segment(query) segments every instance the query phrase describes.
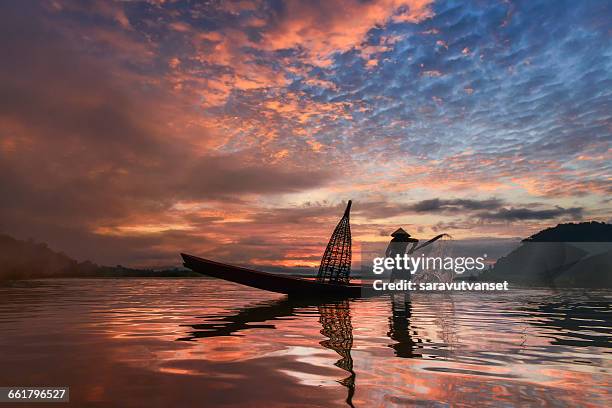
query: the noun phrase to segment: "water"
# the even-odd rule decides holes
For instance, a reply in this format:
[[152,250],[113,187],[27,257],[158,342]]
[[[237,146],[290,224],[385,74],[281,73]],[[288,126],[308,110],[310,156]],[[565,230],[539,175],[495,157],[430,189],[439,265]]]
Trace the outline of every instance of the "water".
[[324,407],[425,406],[611,406],[612,328],[611,291],[516,290],[502,294],[414,294],[409,301],[401,296],[315,304],[289,300],[282,296],[211,279],[112,279],[104,280],[52,280],[24,282],[0,288],[0,386],[70,386],[71,406],[169,407],[210,406],[320,406]]

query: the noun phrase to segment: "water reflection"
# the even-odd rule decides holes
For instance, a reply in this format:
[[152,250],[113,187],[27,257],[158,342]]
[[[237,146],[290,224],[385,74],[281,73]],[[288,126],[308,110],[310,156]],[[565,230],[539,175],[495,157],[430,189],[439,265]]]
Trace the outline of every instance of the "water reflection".
[[250,329],[275,329],[275,324],[263,323],[295,315],[297,310],[309,307],[316,307],[320,316],[319,321],[322,327],[320,333],[328,339],[318,342],[322,347],[332,350],[341,357],[334,365],[349,373],[347,377],[337,381],[347,389],[346,403],[353,408],[352,398],[355,392],[355,384],[356,374],[353,369],[353,360],[351,354],[353,342],[353,328],[351,323],[350,306],[349,300],[338,300],[332,301],[320,299],[296,298],[285,297],[281,299],[239,309],[236,313],[224,317],[204,316],[200,318],[211,322],[183,326],[192,328],[188,335],[177,339],[177,341],[191,341],[200,338],[237,335],[240,331]]
[[[562,354],[556,355],[548,351],[544,355],[537,349],[549,347],[531,337],[531,349],[525,352],[530,325],[548,329],[554,344],[576,347],[610,347],[610,337],[605,335],[607,329],[611,326],[609,302],[595,300],[584,303],[577,301],[560,301],[551,303],[503,300],[505,307],[516,303],[517,310],[498,310],[499,315],[511,318],[515,327],[509,328],[511,336],[506,339],[503,326],[497,327],[496,318],[489,318],[485,310],[469,310],[468,315],[476,312],[482,322],[488,321],[489,329],[498,332],[498,338],[476,337],[479,333],[465,329],[466,319],[456,309],[455,299],[451,295],[437,294],[410,297],[404,294],[397,294],[390,297],[375,300],[378,310],[382,310],[381,303],[387,303],[389,307],[387,337],[394,342],[387,346],[392,349],[395,357],[403,359],[424,359],[422,363],[439,359],[448,362],[441,366],[419,363],[424,372],[504,379],[517,379],[516,375],[506,370],[492,371],[494,366],[521,364],[533,359],[538,363],[559,361],[565,358]],[[345,403],[353,408],[357,385],[357,377],[351,353],[354,341],[351,308],[361,303],[347,300],[330,302],[322,300],[290,298],[286,297],[237,309],[234,313],[225,316],[213,315],[199,316],[205,322],[183,326],[191,329],[186,336],[180,337],[177,341],[192,341],[202,338],[236,336],[242,331],[253,329],[278,329],[276,322],[302,319],[307,311],[318,314],[320,326],[319,333],[325,337],[319,345],[336,353],[341,357],[333,364],[349,374],[345,377],[336,381],[346,389]],[[470,338],[470,343],[478,348],[456,349],[467,337],[461,338],[462,333]],[[502,357],[497,350],[500,344],[509,353]],[[518,328],[516,321],[519,316],[525,317]],[[400,372],[401,367],[389,361]],[[454,383],[449,376],[449,385]],[[540,335],[548,332],[539,330]]]
[[356,378],[356,374],[353,369],[353,360],[351,356],[351,351],[353,343],[353,328],[351,322],[349,300],[330,303],[319,305],[318,308],[320,315],[320,322],[323,328],[320,333],[329,338],[319,343],[324,347],[333,350],[342,357],[334,365],[348,372],[350,375],[338,382],[346,387],[348,391],[346,402],[349,406],[353,407],[352,399],[355,392]]
[[86,406],[91,403],[130,407],[198,406],[202,400],[211,406],[393,406],[397,405],[508,406],[605,406],[611,391],[612,291],[589,291],[521,290],[500,294],[417,294],[333,302],[316,300],[293,299],[210,280],[67,280],[0,288],[0,383],[48,384],[51,380],[70,385],[75,406]]
[[201,318],[207,321],[214,321],[205,323],[189,325],[180,325],[184,327],[192,327],[193,331],[188,332],[188,336],[183,337],[176,339],[179,341],[191,341],[198,338],[225,336],[232,336],[243,330],[259,328],[266,329],[275,329],[274,324],[253,324],[272,321],[284,317],[293,316],[296,309],[311,306],[314,302],[310,300],[282,298],[283,299],[270,301],[260,304],[239,309],[237,313],[222,317],[210,316],[202,316]]
[[561,299],[557,301],[544,303],[535,303],[524,309],[527,316],[531,317],[530,323],[535,326],[550,329],[550,336],[554,339],[550,344],[577,347],[595,347],[612,348],[612,337],[610,329],[612,325],[612,311],[611,302],[600,298],[594,298],[587,301]]
[[412,336],[418,333],[411,333],[410,321],[411,319],[411,305],[409,296],[405,294],[395,294],[391,296],[391,315],[389,318],[389,330],[387,334],[395,343],[389,346],[394,349],[396,357],[407,358],[420,357],[422,356],[414,351],[418,348],[419,340],[415,341]]

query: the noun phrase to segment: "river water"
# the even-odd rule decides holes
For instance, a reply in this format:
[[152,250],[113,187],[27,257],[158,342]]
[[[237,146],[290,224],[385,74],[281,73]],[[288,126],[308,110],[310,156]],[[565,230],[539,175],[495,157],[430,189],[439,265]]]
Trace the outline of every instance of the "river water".
[[69,279],[19,282],[0,288],[0,386],[69,386],[71,406],[165,407],[274,406],[368,407],[391,406],[518,406],[610,406],[612,399],[612,291],[513,289],[507,292],[481,293],[413,294],[410,298],[400,295],[328,303],[291,300],[286,297],[212,279]]

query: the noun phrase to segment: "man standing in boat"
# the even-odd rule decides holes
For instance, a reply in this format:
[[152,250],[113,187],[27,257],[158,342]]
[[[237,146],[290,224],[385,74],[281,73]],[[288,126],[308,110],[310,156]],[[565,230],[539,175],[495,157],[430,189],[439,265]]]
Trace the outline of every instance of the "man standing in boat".
[[[391,234],[392,238],[386,250],[385,256],[389,258],[395,258],[397,254],[402,257],[406,254],[412,254],[417,247],[419,240],[411,237],[411,235],[401,228],[399,228]],[[392,282],[398,279],[404,279],[408,280],[411,278],[409,270],[399,270],[395,268],[391,272],[390,281]],[[412,247],[408,251],[408,245],[412,243]]]
[[[385,255],[388,258],[394,258],[398,255],[403,258],[405,254],[412,255],[415,251],[426,247],[434,243],[444,237],[451,238],[451,236],[445,233],[437,235],[431,239],[419,245],[419,240],[411,237],[411,235],[401,228],[399,228],[390,235],[393,237],[388,246]],[[401,279],[412,280],[413,277],[411,271],[407,269],[395,268],[391,270],[390,281],[401,280]],[[412,244],[412,246],[408,250],[408,244]]]

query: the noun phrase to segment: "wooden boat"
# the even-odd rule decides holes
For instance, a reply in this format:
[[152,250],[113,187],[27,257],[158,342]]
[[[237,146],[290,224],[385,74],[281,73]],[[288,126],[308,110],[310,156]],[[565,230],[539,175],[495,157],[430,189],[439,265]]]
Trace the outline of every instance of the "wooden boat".
[[358,297],[362,295],[362,285],[356,284],[339,284],[325,283],[297,277],[274,274],[226,264],[213,261],[187,254],[181,253],[184,262],[184,266],[198,273],[251,287],[284,294],[304,296],[349,297]]

